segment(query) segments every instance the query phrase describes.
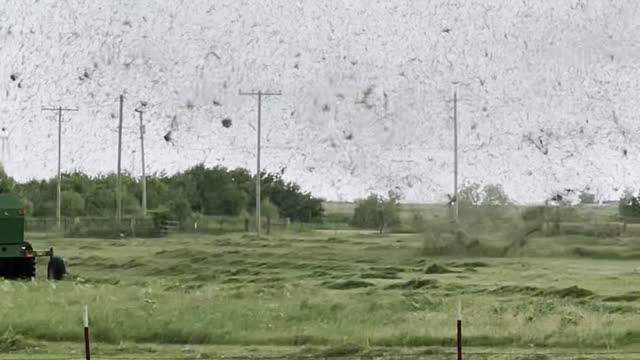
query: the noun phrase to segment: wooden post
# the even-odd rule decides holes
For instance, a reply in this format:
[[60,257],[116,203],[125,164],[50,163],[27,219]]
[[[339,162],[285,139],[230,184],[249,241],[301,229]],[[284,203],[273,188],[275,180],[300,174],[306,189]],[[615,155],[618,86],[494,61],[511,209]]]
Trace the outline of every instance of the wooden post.
[[86,360],[90,360],[90,348],[89,335],[88,314],[88,306],[84,304],[83,313],[83,323],[84,329],[85,351],[85,356]]
[[271,216],[267,216],[267,235],[270,235],[271,233]]
[[461,306],[461,302],[459,302],[458,305],[457,329],[457,358],[458,360],[462,360],[462,323]]

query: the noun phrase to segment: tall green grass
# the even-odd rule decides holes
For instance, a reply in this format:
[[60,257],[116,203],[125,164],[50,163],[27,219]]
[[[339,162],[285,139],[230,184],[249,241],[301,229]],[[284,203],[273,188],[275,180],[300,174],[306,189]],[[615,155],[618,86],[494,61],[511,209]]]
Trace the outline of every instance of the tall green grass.
[[[437,254],[425,252],[425,235],[370,235],[348,232],[338,233],[338,237],[316,232],[291,233],[260,239],[238,234],[221,236],[193,235],[151,240],[136,239],[120,240],[62,239],[42,238],[33,240],[35,248],[56,247],[56,252],[66,258],[71,273],[67,280],[54,283],[41,280],[30,282],[0,281],[0,335],[8,331],[29,341],[81,342],[81,310],[83,303],[90,306],[92,336],[97,342],[117,344],[122,341],[137,343],[296,346],[324,346],[339,347],[349,343],[359,346],[453,346],[457,302],[462,301],[465,321],[465,337],[469,345],[499,348],[515,346],[618,348],[639,341],[640,309],[631,290],[640,287],[635,263],[622,260],[592,260],[569,255],[563,258],[494,257],[487,249],[503,240],[490,240],[490,233],[465,233],[465,228],[456,228],[451,237],[465,247],[477,237],[488,243],[475,250]],[[575,247],[584,237],[573,237],[556,246],[568,249]],[[621,251],[638,245],[627,239],[611,248]],[[581,246],[607,248],[606,241],[592,241]],[[39,276],[43,277],[44,263],[39,262]],[[545,241],[555,241],[550,237],[539,237]],[[446,226],[439,233],[450,231]]]

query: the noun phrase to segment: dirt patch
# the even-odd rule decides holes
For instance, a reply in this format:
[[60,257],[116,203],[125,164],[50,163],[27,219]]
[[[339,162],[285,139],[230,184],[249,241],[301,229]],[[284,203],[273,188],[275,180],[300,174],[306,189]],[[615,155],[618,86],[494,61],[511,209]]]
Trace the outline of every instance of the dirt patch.
[[437,280],[431,279],[413,279],[406,282],[391,284],[384,289],[393,290],[415,290],[425,288],[437,288],[438,284]]
[[490,265],[484,262],[480,262],[479,261],[475,262],[453,262],[447,263],[448,266],[462,268],[474,268],[489,267]]
[[603,298],[603,301],[608,302],[632,302],[640,300],[640,291],[634,291],[629,293],[621,295],[611,296]]
[[489,293],[500,295],[511,295],[518,294],[532,296],[546,296],[579,299],[586,298],[595,295],[592,291],[575,286],[559,289],[549,288],[551,289],[544,289],[528,286],[506,285],[490,290]]
[[329,289],[343,290],[372,287],[376,285],[375,284],[368,282],[360,280],[345,280],[343,281],[334,281],[336,282],[328,281],[324,281],[321,285]]
[[592,291],[585,289],[579,287],[574,285],[570,287],[562,289],[547,291],[546,293],[550,295],[554,295],[563,298],[585,298],[594,295]]
[[369,273],[364,273],[360,275],[360,278],[365,279],[400,279],[400,275],[399,277],[396,273],[388,272],[390,273],[382,272],[367,272]]
[[448,268],[438,264],[433,264],[429,266],[424,270],[425,275],[426,274],[443,274],[453,273],[457,272]]
[[327,358],[342,357],[353,356],[360,353],[365,349],[361,345],[355,344],[351,344],[348,343],[334,347],[328,348],[318,353],[317,356],[321,358]]
[[16,334],[10,327],[0,338],[0,352],[4,353],[7,352],[22,351],[30,349],[35,347],[35,344],[27,340],[23,337]]

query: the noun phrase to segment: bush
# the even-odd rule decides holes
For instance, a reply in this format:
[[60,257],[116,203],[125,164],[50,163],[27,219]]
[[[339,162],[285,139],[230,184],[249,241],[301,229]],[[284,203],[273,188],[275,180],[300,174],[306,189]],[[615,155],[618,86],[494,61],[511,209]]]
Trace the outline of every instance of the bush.
[[63,216],[73,217],[80,216],[84,214],[85,206],[85,201],[81,194],[73,191],[63,191],[62,194],[61,212]]
[[352,225],[363,228],[372,228],[382,233],[387,227],[396,225],[400,223],[399,210],[399,195],[390,190],[387,200],[376,194],[371,194],[367,199],[358,201],[354,213],[352,221]]

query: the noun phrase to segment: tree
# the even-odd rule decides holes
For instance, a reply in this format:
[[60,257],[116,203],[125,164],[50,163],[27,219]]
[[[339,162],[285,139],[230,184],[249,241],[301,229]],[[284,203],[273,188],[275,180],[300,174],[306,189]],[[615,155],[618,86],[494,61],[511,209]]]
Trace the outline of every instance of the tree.
[[625,219],[633,219],[640,218],[640,201],[639,197],[635,195],[630,189],[626,189],[624,193],[619,202],[619,214]]
[[463,187],[458,193],[458,197],[459,205],[464,207],[477,206],[501,206],[508,205],[510,202],[501,185],[497,184],[488,184],[481,188],[480,184],[476,183],[472,183]]
[[14,180],[6,174],[5,170],[4,170],[3,166],[0,165],[0,193],[7,193],[14,192],[14,189],[16,184]]
[[584,191],[582,192],[581,192],[579,196],[580,202],[582,204],[593,204],[596,202],[595,195],[591,193]]
[[400,222],[399,213],[399,205],[400,195],[390,190],[386,199],[376,194],[371,194],[366,199],[358,201],[354,213],[352,225],[363,228],[375,228],[380,234],[390,226],[396,225]]
[[85,210],[85,202],[83,198],[79,193],[72,191],[63,191],[62,194],[61,212],[63,216],[75,217],[83,215]]
[[484,186],[482,191],[483,195],[481,205],[490,206],[504,206],[509,204],[510,202],[508,197],[505,193],[501,185],[497,184],[489,184]]
[[[255,203],[255,178],[248,170],[239,168],[231,170],[218,166],[211,168],[199,164],[185,171],[171,176],[161,173],[147,176],[147,210],[159,209],[163,212],[172,212],[176,216],[182,218],[194,212],[209,215],[223,215],[238,216],[244,212],[252,210]],[[63,216],[115,216],[116,202],[116,174],[90,176],[80,172],[63,174],[62,188],[63,194]],[[261,177],[264,198],[269,200],[276,212],[273,217],[287,217],[295,221],[316,221],[321,219],[323,214],[322,199],[314,198],[310,193],[302,191],[299,185],[283,180],[279,175],[263,173]],[[17,183],[0,168],[0,192],[13,192],[19,195],[29,207],[29,213],[34,216],[55,216],[57,182],[55,178],[37,181],[33,180],[26,183]],[[139,180],[125,173],[121,178],[124,215],[139,215],[142,198],[141,185]]]

